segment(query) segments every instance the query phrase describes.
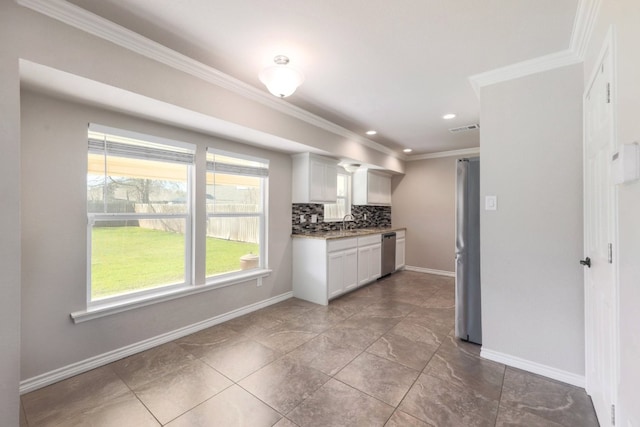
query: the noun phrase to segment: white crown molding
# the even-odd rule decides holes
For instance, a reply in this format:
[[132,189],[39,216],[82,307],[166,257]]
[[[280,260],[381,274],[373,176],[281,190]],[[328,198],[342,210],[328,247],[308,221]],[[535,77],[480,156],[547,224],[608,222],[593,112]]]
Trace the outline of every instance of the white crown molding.
[[524,61],[507,66],[470,76],[469,80],[477,96],[480,97],[480,89],[485,86],[511,80],[554,69],[579,63],[583,61],[590,38],[598,16],[601,0],[579,0],[578,7],[572,31],[570,45],[568,49],[558,52]]
[[504,353],[488,349],[483,346],[481,350],[481,357],[486,359],[530,372],[585,389],[585,376],[576,374],[528,360],[524,359]]
[[440,158],[457,156],[478,155],[480,154],[480,147],[475,147],[473,148],[447,151],[418,155],[407,158],[407,161],[414,161]]
[[20,394],[27,393],[65,379],[96,368],[126,357],[175,340],[202,330],[288,299],[294,295],[291,291],[286,293],[260,301],[188,326],[184,327],[114,350],[38,375],[20,382],[19,389]]
[[582,60],[584,60],[589,42],[598,16],[602,0],[580,0],[573,28],[570,45],[570,49]]
[[399,158],[397,154],[389,148],[366,138],[327,120],[275,97],[265,91],[260,90],[207,65],[193,59],[79,7],[64,0],[17,0],[18,4],[28,8],[80,30],[88,33],[173,68],[228,90],[243,97],[260,103],[270,108],[335,134],[352,140],[380,152],[393,157]]
[[470,76],[469,79],[473,88],[478,96],[480,95],[480,88],[490,85],[523,77],[534,74],[578,63],[582,61],[572,50],[568,49],[563,51],[524,61],[500,68]]

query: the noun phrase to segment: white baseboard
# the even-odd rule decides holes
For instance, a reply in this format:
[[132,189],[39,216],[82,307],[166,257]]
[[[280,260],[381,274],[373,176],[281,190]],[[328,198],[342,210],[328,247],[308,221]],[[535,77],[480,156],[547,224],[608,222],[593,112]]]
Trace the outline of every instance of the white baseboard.
[[293,292],[289,292],[249,305],[248,305],[194,324],[171,331],[115,350],[83,360],[25,380],[21,381],[19,389],[20,394],[24,394],[76,375],[157,346],[180,338],[238,317],[293,297]]
[[585,388],[585,377],[580,375],[565,371],[545,365],[534,362],[514,356],[481,347],[481,357],[513,367],[537,374],[582,388]]
[[455,272],[431,269],[419,267],[409,266],[408,265],[404,267],[406,270],[411,271],[431,274],[444,276],[451,277],[455,277]]

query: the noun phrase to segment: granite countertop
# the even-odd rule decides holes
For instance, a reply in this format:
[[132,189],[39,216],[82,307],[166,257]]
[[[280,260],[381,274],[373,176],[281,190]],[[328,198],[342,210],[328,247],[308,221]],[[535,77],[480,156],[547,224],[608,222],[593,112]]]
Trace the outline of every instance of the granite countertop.
[[388,227],[386,228],[370,228],[356,229],[344,231],[319,231],[313,232],[292,234],[291,237],[296,238],[302,238],[323,239],[327,240],[332,239],[340,239],[365,236],[368,235],[385,233],[393,231],[397,231],[406,230],[406,227]]

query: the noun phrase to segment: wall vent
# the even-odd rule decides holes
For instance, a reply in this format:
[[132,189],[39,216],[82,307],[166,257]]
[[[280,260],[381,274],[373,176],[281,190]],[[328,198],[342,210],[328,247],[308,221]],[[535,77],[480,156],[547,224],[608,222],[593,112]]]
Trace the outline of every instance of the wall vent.
[[473,130],[481,128],[480,127],[480,126],[477,122],[476,124],[472,124],[459,127],[455,128],[451,128],[450,127],[449,132],[454,133],[464,132]]

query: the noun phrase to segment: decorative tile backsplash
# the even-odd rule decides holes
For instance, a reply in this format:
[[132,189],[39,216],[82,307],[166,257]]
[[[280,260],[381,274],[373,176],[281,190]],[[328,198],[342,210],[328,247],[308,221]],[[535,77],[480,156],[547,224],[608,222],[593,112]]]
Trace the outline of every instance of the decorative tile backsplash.
[[[342,221],[332,222],[324,222],[324,204],[292,204],[292,234],[309,233],[327,231],[338,231],[342,225]],[[350,228],[386,228],[391,227],[391,206],[374,206],[352,205],[352,214],[356,220],[350,223]],[[311,223],[311,215],[317,215],[317,223]],[[301,214],[305,216],[306,222],[301,223],[300,218]],[[367,219],[364,219],[365,215]]]

